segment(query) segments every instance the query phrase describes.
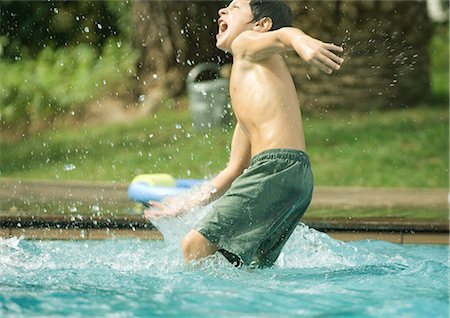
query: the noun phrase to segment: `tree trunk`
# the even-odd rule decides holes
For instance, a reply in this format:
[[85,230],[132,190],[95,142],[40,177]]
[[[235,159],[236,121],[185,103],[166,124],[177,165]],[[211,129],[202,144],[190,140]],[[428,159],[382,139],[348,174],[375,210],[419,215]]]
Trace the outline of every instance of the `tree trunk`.
[[217,23],[215,19],[218,15],[219,8],[223,6],[223,2],[217,1],[171,1],[159,0],[157,1],[134,1],[132,7],[134,30],[133,44],[140,54],[140,58],[137,67],[137,83],[136,94],[145,96],[147,105],[151,108],[159,104],[163,97],[177,95],[183,92],[186,75],[194,65],[208,61],[219,63],[230,58],[215,47],[215,36],[217,29]]
[[425,1],[382,1],[366,0],[364,1],[300,1],[290,2],[295,18],[295,24],[309,34],[344,47],[344,64],[341,70],[330,76],[299,61],[296,56],[289,55],[288,63],[295,80],[303,108],[346,108],[401,107],[411,106],[428,101],[430,94],[428,44],[430,36],[430,24],[427,14]]

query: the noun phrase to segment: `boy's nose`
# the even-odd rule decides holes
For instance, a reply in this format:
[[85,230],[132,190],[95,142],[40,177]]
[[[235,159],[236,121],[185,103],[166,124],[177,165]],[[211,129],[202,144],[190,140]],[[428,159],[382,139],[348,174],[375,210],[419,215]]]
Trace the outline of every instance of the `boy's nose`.
[[225,15],[227,11],[227,7],[223,7],[225,8],[221,8],[218,12],[219,16]]

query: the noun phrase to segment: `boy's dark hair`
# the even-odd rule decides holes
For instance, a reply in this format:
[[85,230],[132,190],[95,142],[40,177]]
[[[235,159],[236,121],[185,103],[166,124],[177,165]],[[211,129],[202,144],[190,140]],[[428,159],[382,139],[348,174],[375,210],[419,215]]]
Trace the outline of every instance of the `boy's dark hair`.
[[279,0],[250,0],[250,7],[254,18],[252,22],[256,22],[263,18],[268,17],[272,19],[273,24],[271,30],[275,30],[279,29],[283,27],[288,27],[292,26],[292,22],[293,18],[292,12],[289,6],[288,6],[283,2]]

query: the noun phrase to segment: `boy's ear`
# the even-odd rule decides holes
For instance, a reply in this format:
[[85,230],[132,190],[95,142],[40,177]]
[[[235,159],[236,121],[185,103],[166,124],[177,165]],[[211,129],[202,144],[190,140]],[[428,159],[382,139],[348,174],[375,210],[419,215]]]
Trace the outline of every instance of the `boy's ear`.
[[265,32],[271,30],[273,23],[272,19],[269,17],[265,17],[256,22],[256,24],[254,30],[261,32]]

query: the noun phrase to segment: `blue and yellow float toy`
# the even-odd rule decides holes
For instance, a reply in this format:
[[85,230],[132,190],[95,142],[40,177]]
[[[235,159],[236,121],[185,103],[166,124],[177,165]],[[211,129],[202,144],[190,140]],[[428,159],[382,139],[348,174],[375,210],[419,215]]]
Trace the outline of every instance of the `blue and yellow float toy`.
[[145,174],[136,176],[132,181],[128,188],[128,197],[133,201],[143,203],[144,205],[149,201],[161,201],[164,197],[178,194],[196,185],[200,185],[206,181],[194,179],[176,179],[168,174],[161,173],[159,174]]

